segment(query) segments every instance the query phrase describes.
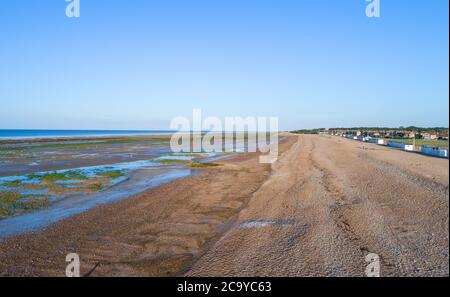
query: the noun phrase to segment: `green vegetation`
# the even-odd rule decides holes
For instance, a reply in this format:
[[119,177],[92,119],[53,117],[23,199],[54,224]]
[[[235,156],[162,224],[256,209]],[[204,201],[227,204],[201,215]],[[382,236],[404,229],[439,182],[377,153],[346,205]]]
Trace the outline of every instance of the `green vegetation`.
[[40,179],[41,177],[42,176],[33,173],[31,174],[29,174],[26,176],[28,180],[36,179]]
[[[427,146],[444,148],[448,148],[449,146],[449,141],[441,140],[432,140],[420,139],[416,139],[415,142],[416,146]],[[413,144],[414,140],[412,139],[391,139],[394,141],[401,142],[409,144]]]
[[46,197],[38,196],[23,196],[15,192],[9,191],[0,191],[0,219],[2,219],[20,213],[28,212],[44,208],[48,206],[48,200]]
[[155,143],[160,143],[165,141],[169,142],[170,138],[156,138],[152,139],[136,138],[125,138],[123,139],[117,139],[95,140],[87,140],[76,142],[71,141],[63,142],[65,141],[51,142],[33,143],[31,146],[30,143],[22,143],[15,145],[0,145],[0,151],[2,154],[5,152],[24,151],[48,149],[72,149],[91,148],[95,148],[107,145],[124,144],[140,143],[144,143],[149,142],[153,144]]
[[220,166],[220,164],[214,163],[205,163],[195,162],[191,162],[190,166],[196,168],[204,168],[215,167]]
[[15,192],[9,191],[0,191],[0,204],[11,204],[17,201],[22,198],[22,196]]
[[291,133],[300,134],[318,134],[320,130],[323,130],[321,129],[299,129],[301,130],[290,131]]
[[219,164],[213,163],[209,163],[205,162],[205,163],[188,160],[172,159],[164,159],[162,160],[157,160],[158,163],[167,164],[187,164],[191,167],[196,168],[203,168],[216,167],[221,165]]
[[87,177],[75,170],[69,170],[71,171],[61,172],[54,172],[48,173],[41,175],[35,174],[31,174],[27,175],[28,180],[29,179],[38,179],[43,181],[44,182],[51,183],[59,181],[76,180],[87,180]]
[[97,182],[89,184],[87,188],[88,188],[88,190],[94,191],[98,192],[96,191],[101,191],[103,187],[102,183],[100,182]]
[[375,131],[379,132],[398,131],[409,131],[419,133],[426,132],[431,133],[435,133],[445,135],[449,136],[448,135],[448,127],[419,127],[411,126],[405,127],[399,126],[401,127],[350,127],[344,128],[346,127],[338,128],[340,127],[334,128],[329,128],[329,130],[337,130],[360,131],[371,131],[375,132]]
[[64,173],[60,173],[54,172],[52,173],[48,173],[41,176],[40,177],[43,182],[52,182],[70,180],[69,176],[68,178]]
[[[49,202],[48,197],[53,194],[57,194],[71,192],[97,192],[102,190],[107,183],[107,179],[114,179],[125,175],[119,170],[100,172],[93,178],[89,178],[77,170],[68,170],[61,172],[55,171],[42,174],[30,174],[26,176],[29,180],[36,180],[36,182],[30,183],[24,183],[20,180],[14,180],[2,183],[2,185],[18,189],[4,191],[0,191],[0,219],[8,217],[22,213],[29,212],[47,207]],[[36,195],[32,194],[21,194],[21,190],[48,190],[43,194]],[[57,183],[59,181],[77,181],[75,186],[66,187],[66,185]]]
[[10,187],[18,187],[22,185],[22,182],[19,180],[15,180],[13,181],[7,182],[3,184],[3,186]]
[[[114,179],[125,175],[121,171],[117,170],[114,171],[100,172],[93,178],[89,178],[77,170],[69,170],[61,172],[55,171],[42,174],[30,174],[26,176],[29,180],[37,180],[30,183],[24,183],[19,180],[14,180],[1,184],[13,188],[18,188],[13,191],[0,191],[1,196],[0,207],[0,218],[14,215],[19,212],[30,211],[47,206],[48,202],[48,195],[68,193],[94,192],[101,191],[108,182],[109,179]],[[20,194],[22,190],[46,190],[44,194],[36,195]],[[58,183],[58,181],[75,181],[69,185]],[[46,198],[43,201],[42,197]],[[35,197],[41,197],[39,199]]]
[[87,180],[87,177],[80,173],[80,172],[73,170],[72,170],[64,173],[67,178],[71,180]]
[[22,198],[21,197],[20,195],[14,192],[9,192],[1,191],[0,194],[0,219],[5,218],[10,216],[14,213],[14,209],[18,200]]
[[182,155],[193,157],[200,157],[205,153],[194,152],[196,153],[192,152],[190,153],[185,153]]
[[[11,158],[15,158],[19,156],[20,155],[14,152],[5,151],[0,151],[0,158],[6,158],[4,159]],[[1,146],[0,149],[1,150]]]
[[124,174],[122,172],[118,171],[108,171],[106,172],[102,172],[96,175],[98,176],[105,177],[113,179],[124,176]]
[[164,159],[160,160],[157,160],[158,163],[165,164],[185,164],[190,163],[190,160],[171,159]]

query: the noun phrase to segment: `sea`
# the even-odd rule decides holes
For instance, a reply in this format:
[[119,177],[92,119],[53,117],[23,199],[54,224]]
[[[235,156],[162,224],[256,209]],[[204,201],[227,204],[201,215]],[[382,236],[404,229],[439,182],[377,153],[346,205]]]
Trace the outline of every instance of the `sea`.
[[32,129],[28,130],[24,129],[0,129],[0,139],[22,139],[45,138],[57,138],[84,137],[107,136],[123,136],[152,135],[156,135],[171,134],[177,131],[169,130],[44,130]]

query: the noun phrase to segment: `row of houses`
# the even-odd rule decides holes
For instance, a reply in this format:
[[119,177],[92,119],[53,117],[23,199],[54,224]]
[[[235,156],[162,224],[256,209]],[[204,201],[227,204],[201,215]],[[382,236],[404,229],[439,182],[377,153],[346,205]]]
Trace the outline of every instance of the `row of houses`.
[[424,132],[404,131],[400,131],[396,130],[379,132],[381,131],[351,131],[339,130],[335,130],[330,133],[339,134],[351,134],[355,136],[360,136],[378,138],[407,138],[411,139],[415,138],[418,139],[435,140],[439,139],[440,140],[448,140],[448,135],[441,134],[435,133]]
[[390,140],[387,141],[383,139],[378,138],[374,138],[370,136],[356,136],[352,134],[332,133],[331,135],[343,137],[354,140],[382,145],[407,151],[419,152],[423,154],[433,156],[440,157],[449,158],[449,151],[450,150],[436,147],[424,146],[416,147],[413,145],[401,142]]

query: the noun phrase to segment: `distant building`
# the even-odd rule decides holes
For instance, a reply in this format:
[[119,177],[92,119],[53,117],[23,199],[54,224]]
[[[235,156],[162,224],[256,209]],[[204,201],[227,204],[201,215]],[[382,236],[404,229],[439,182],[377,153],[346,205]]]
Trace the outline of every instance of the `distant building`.
[[396,131],[394,133],[394,137],[400,138],[404,138],[405,137],[405,133]]
[[416,136],[414,132],[410,132],[407,136],[409,138],[415,138]]
[[429,140],[433,140],[438,138],[439,137],[435,134],[431,134],[426,132],[421,134],[423,138],[424,139]]

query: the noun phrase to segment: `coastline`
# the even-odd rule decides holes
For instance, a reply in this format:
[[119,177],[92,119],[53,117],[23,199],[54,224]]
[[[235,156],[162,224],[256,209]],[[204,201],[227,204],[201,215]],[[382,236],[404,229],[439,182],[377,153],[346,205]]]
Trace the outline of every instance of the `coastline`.
[[416,154],[329,136],[287,134],[280,144],[280,153],[277,161],[271,165],[258,163],[258,153],[241,153],[219,161],[222,166],[202,170],[200,174],[177,180],[115,203],[104,205],[54,224],[40,232],[19,235],[0,241],[0,276],[65,276],[66,254],[77,252],[80,256],[82,276],[93,269],[91,276],[342,276],[364,276],[366,266],[365,257],[372,252],[380,256],[381,276],[449,276],[448,231],[448,160]]
[[[0,239],[0,274],[7,276],[65,276],[65,257],[68,253],[77,252],[81,259],[81,272],[86,273],[99,262],[100,264],[93,275],[157,276],[179,275],[202,253],[203,249],[222,233],[240,210],[270,174],[270,165],[258,163],[259,153],[242,153],[219,161],[222,166],[209,169],[201,169],[202,173],[173,181],[117,202],[99,206],[86,212],[70,217],[51,225],[40,232],[22,234],[4,239]],[[280,154],[293,144],[294,137],[290,137],[280,142]]]
[[91,138],[107,138],[122,137],[145,136],[155,136],[170,135],[177,131],[167,130],[56,130],[36,129],[32,130],[26,129],[0,129],[0,144],[4,141],[32,141],[34,142],[50,140],[49,141],[55,140],[59,141],[68,140],[81,140]]

